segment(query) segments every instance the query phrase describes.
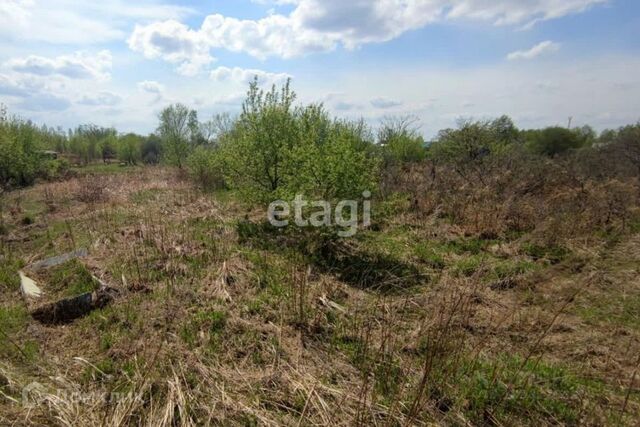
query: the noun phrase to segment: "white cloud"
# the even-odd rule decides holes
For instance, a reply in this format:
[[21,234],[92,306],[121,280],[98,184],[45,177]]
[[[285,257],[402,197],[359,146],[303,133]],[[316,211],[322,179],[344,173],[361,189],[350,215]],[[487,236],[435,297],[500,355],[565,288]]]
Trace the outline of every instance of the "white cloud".
[[131,49],[141,53],[146,57],[151,59],[160,58],[175,64],[179,64],[179,73],[186,75],[194,75],[201,71],[202,67],[212,62],[214,58],[209,54],[210,47],[201,33],[190,29],[185,25],[174,20],[158,22],[145,26],[136,25],[133,33],[127,42]]
[[0,94],[15,99],[14,105],[20,110],[32,112],[61,111],[68,109],[71,105],[71,102],[65,94],[58,94],[55,88],[44,84],[42,81],[36,78],[25,78],[18,76],[11,76],[0,74]]
[[112,55],[108,50],[104,50],[94,55],[84,52],[77,52],[71,55],[64,55],[52,58],[33,55],[23,58],[15,58],[8,61],[5,66],[15,72],[40,76],[52,76],[56,75],[65,77],[71,79],[88,79],[107,80],[111,77],[108,71],[112,66]]
[[572,14],[583,12],[596,5],[607,3],[610,0],[454,0],[449,1],[451,8],[446,17],[452,19],[459,18],[480,20],[492,22],[496,25],[522,25],[529,27],[540,21],[555,19]]
[[496,25],[519,25],[530,26],[539,21],[553,19],[584,11],[593,6],[604,3],[609,0],[350,0],[304,0],[276,1],[277,5],[286,3],[296,5],[289,15],[272,14],[256,20],[243,20],[216,14],[207,16],[199,29],[193,29],[172,20],[137,26],[129,41],[130,47],[150,58],[160,58],[192,68],[198,69],[212,61],[208,51],[216,48],[245,53],[260,59],[271,57],[290,58],[314,52],[325,52],[333,50],[340,46],[350,49],[369,43],[382,42],[393,39],[408,31],[421,28],[432,23],[448,20],[473,20]]
[[9,77],[4,75],[0,75],[0,95],[10,96],[17,97],[21,97],[28,96],[29,90],[22,84]]
[[370,103],[374,108],[387,109],[400,106],[403,104],[401,101],[399,101],[383,97],[378,97],[380,98],[375,98],[370,101]]
[[104,91],[97,94],[86,95],[81,98],[77,103],[90,106],[114,106],[120,104],[122,101],[122,97],[109,91]]
[[71,102],[66,98],[62,96],[46,93],[37,93],[25,98],[17,104],[18,108],[29,111],[37,112],[60,111],[66,110],[71,106]]
[[143,81],[138,83],[138,88],[145,92],[156,94],[160,94],[164,93],[165,89],[164,85],[158,82],[154,81]]
[[1,0],[0,5],[0,36],[9,40],[17,42],[31,41],[80,45],[86,45],[125,38],[134,21],[139,20],[149,21],[171,19],[169,18],[181,19],[193,13],[190,8],[166,4],[159,0],[145,0],[133,2],[125,0],[78,1],[74,0]]
[[[549,61],[513,62],[504,61],[496,64],[461,68],[437,68],[422,66],[405,66],[392,69],[371,69],[364,67],[355,67],[349,73],[326,82],[306,81],[304,76],[297,77],[296,91],[301,94],[301,103],[327,99],[325,93],[336,91],[341,93],[340,100],[351,104],[362,105],[363,109],[340,112],[341,115],[357,119],[362,116],[370,122],[375,123],[390,112],[374,108],[369,101],[380,93],[393,94],[394,99],[403,100],[403,105],[393,108],[393,115],[415,115],[421,118],[426,135],[431,136],[441,129],[454,126],[457,118],[464,115],[478,119],[498,117],[503,114],[511,115],[520,127],[533,128],[566,123],[568,117],[573,115],[575,124],[590,124],[599,129],[633,123],[640,119],[640,72],[640,59],[629,56],[603,56],[598,58],[568,59],[557,57]],[[624,82],[628,90],[622,93],[614,88],[618,82]],[[605,118],[600,114],[604,111],[612,113]],[[548,89],[540,90],[541,82]],[[595,105],[592,99],[599,99]]]
[[509,53],[506,57],[510,60],[517,60],[524,59],[526,60],[533,59],[542,55],[549,53],[557,52],[560,48],[560,44],[552,41],[547,40],[540,43],[527,50],[521,50]]
[[156,81],[150,81],[146,80],[138,83],[137,86],[141,92],[153,95],[152,103],[156,103],[165,98],[165,90],[166,89],[164,85]]
[[283,82],[292,77],[286,73],[273,73],[255,69],[245,69],[237,67],[232,68],[224,67],[219,67],[210,72],[210,78],[217,82],[231,82],[242,85],[246,85],[250,82],[257,76],[260,83],[265,84],[275,84]]

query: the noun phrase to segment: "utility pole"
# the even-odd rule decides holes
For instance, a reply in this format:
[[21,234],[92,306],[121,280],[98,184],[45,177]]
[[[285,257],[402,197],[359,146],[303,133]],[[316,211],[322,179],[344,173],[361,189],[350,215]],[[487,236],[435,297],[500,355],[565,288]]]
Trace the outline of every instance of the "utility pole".
[[571,115],[568,120],[568,127],[569,131],[571,129],[573,117]]

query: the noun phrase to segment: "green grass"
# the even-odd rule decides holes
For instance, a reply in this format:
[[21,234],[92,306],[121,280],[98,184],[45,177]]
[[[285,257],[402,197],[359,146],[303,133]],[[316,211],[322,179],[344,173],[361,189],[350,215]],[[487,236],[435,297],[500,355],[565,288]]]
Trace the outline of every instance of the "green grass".
[[595,298],[590,298],[575,309],[576,313],[587,321],[593,324],[603,323],[626,327],[640,331],[640,294],[632,294],[610,293],[612,294],[602,295]]
[[423,243],[419,243],[421,244],[416,245],[414,249],[415,254],[419,261],[434,269],[441,270],[446,267],[446,262],[444,256],[435,248],[431,245]]
[[522,252],[535,260],[545,260],[552,264],[558,264],[567,258],[570,252],[567,248],[559,245],[552,245],[546,246],[530,243],[526,243],[521,246]]
[[466,413],[474,423],[484,423],[486,411],[507,425],[518,420],[539,425],[549,423],[554,424],[558,422],[569,425],[579,424],[581,413],[580,396],[585,394],[592,399],[602,398],[605,392],[604,387],[601,383],[583,379],[564,367],[530,359],[523,367],[523,361],[519,356],[503,355],[491,360],[486,359],[465,366],[459,374],[458,398],[466,403]]
[[493,265],[490,276],[490,279],[497,280],[501,280],[524,275],[530,272],[537,271],[540,267],[535,263],[530,261],[518,260],[503,260],[505,261],[500,261]]
[[24,266],[24,262],[16,258],[14,258],[7,252],[0,263],[0,287],[5,288],[6,291],[17,291],[20,287],[20,281],[18,271]]
[[[6,357],[12,357],[17,356],[21,353],[26,354],[28,358],[34,356],[38,351],[33,342],[29,342],[26,344],[21,343],[16,337],[26,326],[29,319],[29,315],[25,307],[21,302],[17,304],[8,306],[0,306],[0,329],[3,333],[0,333],[0,354]],[[13,343],[6,339],[5,334],[12,338]],[[19,346],[21,351],[17,349],[15,345]]]
[[109,164],[99,163],[94,163],[84,166],[77,167],[73,167],[72,170],[78,173],[83,174],[87,174],[87,173],[104,175],[124,173],[127,173],[139,170],[143,167],[139,166],[120,166],[119,161],[115,161]]
[[446,243],[445,246],[449,252],[452,252],[456,254],[461,255],[469,253],[475,255],[477,255],[486,250],[486,248],[496,242],[493,240],[486,240],[478,238],[459,238],[461,239],[452,240]]
[[640,216],[637,216],[630,220],[628,225],[631,233],[640,233]]
[[180,328],[179,333],[184,342],[192,348],[197,347],[198,336],[201,331],[207,331],[209,334],[209,350],[214,351],[218,349],[220,339],[219,339],[227,324],[228,315],[226,311],[212,310],[201,310],[192,315]]
[[453,266],[453,275],[460,277],[470,277],[480,270],[480,269],[486,262],[486,257],[481,255],[473,255],[461,259],[455,262]]
[[47,289],[55,293],[65,297],[71,297],[95,291],[99,288],[99,283],[95,281],[87,268],[79,260],[73,260],[59,266],[53,267],[49,272],[47,283]]

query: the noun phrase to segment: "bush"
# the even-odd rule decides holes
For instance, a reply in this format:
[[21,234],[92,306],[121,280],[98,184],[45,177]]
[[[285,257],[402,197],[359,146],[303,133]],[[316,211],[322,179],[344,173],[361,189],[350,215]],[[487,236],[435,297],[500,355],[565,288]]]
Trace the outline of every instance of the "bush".
[[336,198],[360,199],[364,190],[374,191],[376,187],[377,160],[371,156],[370,144],[364,138],[366,133],[360,126],[337,120],[331,120],[322,105],[292,106],[296,96],[287,82],[279,91],[274,87],[266,93],[258,88],[258,83],[255,79],[250,86],[247,98],[243,106],[243,111],[227,137],[220,142],[220,152],[226,180],[229,185],[240,190],[252,201],[267,203],[279,199],[289,200],[298,194],[330,201]]
[[418,130],[414,125],[417,120],[410,117],[403,117],[399,118],[389,118],[385,119],[378,133],[378,141],[382,147],[386,163],[402,163],[417,162],[424,159],[426,154],[424,139],[419,135]]
[[535,153],[550,156],[552,157],[559,154],[585,146],[588,140],[588,136],[579,132],[575,132],[565,128],[559,127],[551,127],[538,131],[529,131],[527,135],[527,145],[530,150]]
[[29,122],[25,122],[17,118],[0,118],[0,187],[9,188],[20,187],[33,184],[37,178],[53,178],[57,172],[58,166],[65,166],[61,163],[56,165],[56,161],[49,158],[41,153],[46,147],[46,142],[51,140],[51,135],[48,130],[38,128]]
[[118,156],[120,161],[126,163],[130,165],[136,165],[141,158],[141,149],[143,141],[142,137],[134,134],[128,134],[119,138],[118,145],[119,145],[118,152]]
[[209,148],[203,147],[197,147],[187,159],[187,169],[190,176],[202,189],[209,190],[224,188],[224,179],[222,171],[219,152]]
[[155,135],[153,134],[146,138],[142,145],[141,149],[141,153],[142,161],[146,164],[154,165],[159,163],[161,158],[161,140]]

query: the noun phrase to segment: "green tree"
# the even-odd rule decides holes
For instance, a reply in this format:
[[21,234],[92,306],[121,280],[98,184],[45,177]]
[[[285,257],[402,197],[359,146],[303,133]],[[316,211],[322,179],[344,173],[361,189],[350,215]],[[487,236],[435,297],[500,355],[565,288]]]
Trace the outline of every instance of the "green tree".
[[160,123],[158,129],[158,134],[162,140],[163,148],[163,152],[169,164],[182,168],[192,148],[193,143],[198,137],[194,132],[198,126],[196,126],[197,120],[197,114],[192,110],[181,104],[173,104],[162,110],[159,115]]
[[110,134],[102,139],[100,145],[100,149],[102,157],[103,162],[106,163],[111,159],[115,158],[117,154],[117,150],[118,142],[117,138],[114,134]]
[[332,120],[322,105],[294,106],[295,94],[287,81],[279,90],[274,85],[268,93],[259,89],[256,79],[250,85],[242,113],[231,130],[225,135],[220,144],[221,166],[225,173],[226,183],[232,187],[239,189],[254,201],[267,202],[282,198],[289,199],[298,194],[330,200],[334,198],[350,198],[357,200],[364,190],[374,191],[378,162],[371,154],[373,150],[369,141],[364,138],[371,133],[359,123],[350,123],[343,120]]
[[129,133],[119,138],[119,143],[118,154],[120,161],[121,161],[130,165],[136,165],[141,158],[141,149],[143,138],[133,133]]
[[150,134],[144,141],[142,145],[141,152],[142,161],[146,164],[154,165],[159,163],[162,153],[161,147],[162,143],[159,137],[154,134]]
[[378,133],[378,141],[382,148],[387,163],[403,163],[416,162],[424,159],[426,152],[424,139],[419,133],[416,124],[418,119],[408,116],[406,117],[392,117],[384,119],[381,127]]
[[284,165],[287,154],[298,139],[298,132],[292,106],[296,96],[290,89],[290,80],[278,91],[275,86],[267,93],[259,89],[257,77],[251,83],[238,120],[235,127],[232,140],[223,145],[225,165],[229,183],[233,186],[244,189],[254,198],[268,197],[283,185],[286,173]]
[[537,130],[527,131],[525,135],[527,146],[531,151],[535,153],[552,157],[566,152],[572,150],[580,148],[587,144],[587,138],[583,135],[563,127],[549,127],[541,130]]

